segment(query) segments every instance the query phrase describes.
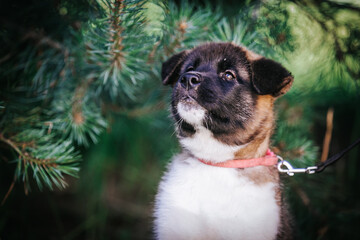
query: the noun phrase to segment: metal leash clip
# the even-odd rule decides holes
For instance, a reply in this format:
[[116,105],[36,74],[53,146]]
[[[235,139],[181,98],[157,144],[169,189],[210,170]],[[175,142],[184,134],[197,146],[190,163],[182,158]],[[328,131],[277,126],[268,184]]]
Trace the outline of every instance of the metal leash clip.
[[[294,176],[295,173],[303,173],[312,174],[316,173],[317,166],[312,166],[305,168],[293,168],[293,167],[288,161],[284,160],[283,159],[282,157],[278,156],[277,156],[280,161],[279,161],[277,165],[278,171],[282,173],[286,173],[290,176]],[[283,168],[284,165],[287,168]]]

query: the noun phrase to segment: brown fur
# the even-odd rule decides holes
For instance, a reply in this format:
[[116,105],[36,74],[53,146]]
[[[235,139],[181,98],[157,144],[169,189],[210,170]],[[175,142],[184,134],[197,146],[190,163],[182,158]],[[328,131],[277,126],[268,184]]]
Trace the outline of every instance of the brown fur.
[[[239,169],[239,175],[247,177],[250,180],[255,184],[257,185],[261,185],[265,184],[269,182],[279,182],[279,175],[278,175],[276,167],[266,167],[268,168],[255,169],[251,168],[247,169]],[[280,198],[278,199],[276,200],[280,200]]]
[[255,111],[255,116],[254,120],[247,126],[245,131],[241,130],[236,134],[238,135],[233,137],[243,138],[243,142],[248,144],[243,148],[236,153],[234,157],[244,159],[264,156],[269,145],[269,140],[273,130],[274,121],[273,110],[274,98],[269,95],[259,95],[256,102]]
[[258,60],[262,58],[262,56],[255,53],[243,47],[246,53],[246,56],[249,61],[253,61]]

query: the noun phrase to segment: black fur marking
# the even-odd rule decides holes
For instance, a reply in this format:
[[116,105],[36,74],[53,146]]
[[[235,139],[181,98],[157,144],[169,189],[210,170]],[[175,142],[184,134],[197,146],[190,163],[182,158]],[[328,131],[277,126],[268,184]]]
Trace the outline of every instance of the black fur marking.
[[223,79],[222,81],[219,81],[219,83],[223,92],[223,93],[227,93],[228,92],[232,89],[233,89],[233,88],[236,83],[235,81],[228,81]]
[[[252,63],[253,75],[252,83],[257,93],[263,95],[270,94],[274,96],[278,96],[281,95],[281,91],[284,87],[292,82],[292,76],[290,72],[285,69],[282,65],[272,60],[263,58],[258,60],[257,60]],[[284,82],[284,80],[289,77],[290,77],[288,81]]]
[[180,125],[181,133],[180,131],[180,136],[185,137],[189,137],[193,135],[196,131],[193,126],[184,121],[181,121]]
[[193,135],[196,131],[193,126],[189,124],[185,121],[179,116],[178,112],[176,112],[175,108],[172,108],[172,113],[175,120],[178,124],[179,131],[179,135],[182,137],[189,137]]
[[[258,96],[264,94],[270,94],[276,96],[282,93],[284,88],[291,82],[292,77],[290,73],[278,63],[264,58],[257,60],[251,60],[247,59],[247,50],[229,43],[211,43],[197,47],[190,51],[185,51],[175,55],[163,64],[162,77],[165,84],[170,84],[173,86],[172,109],[174,118],[179,124],[179,134],[182,136],[191,136],[196,132],[195,128],[181,119],[176,110],[177,104],[184,99],[191,97],[202,107],[207,110],[206,117],[202,125],[207,128],[213,133],[215,137],[221,141],[228,135],[236,134],[240,130],[245,130],[248,123],[252,121],[255,115],[256,104],[258,100]],[[201,82],[196,87],[190,88],[183,87],[179,84],[182,74],[189,71],[201,77]],[[262,132],[258,129],[246,139],[235,139],[231,142],[239,143],[246,140],[251,141],[255,139]],[[224,77],[225,70],[231,70],[236,75],[236,79],[228,80]]]
[[173,84],[177,81],[177,75],[179,74],[182,64],[183,58],[186,56],[187,52],[188,51],[183,51],[179,53],[172,56],[172,57],[162,64],[162,68],[161,73],[162,80],[164,85]]
[[220,60],[217,66],[218,72],[218,73],[223,72],[230,69],[232,70],[236,70],[235,65],[236,67],[236,65],[231,58],[229,60],[229,55],[227,59],[226,56],[224,59]]
[[198,58],[194,61],[193,66],[195,70],[199,65],[201,61],[201,60],[202,59]]

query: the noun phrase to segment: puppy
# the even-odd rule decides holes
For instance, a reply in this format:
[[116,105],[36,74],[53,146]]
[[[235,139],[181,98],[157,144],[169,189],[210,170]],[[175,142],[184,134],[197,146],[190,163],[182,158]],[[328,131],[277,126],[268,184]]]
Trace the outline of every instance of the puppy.
[[[268,165],[261,163],[268,150],[270,138],[274,127],[274,118],[273,105],[276,98],[287,92],[292,85],[293,75],[278,63],[251,52],[245,48],[229,43],[210,43],[176,54],[162,65],[162,78],[163,84],[172,86],[171,112],[176,123],[176,130],[179,141],[183,149],[181,153],[174,157],[160,183],[155,202],[155,234],[157,239],[247,239],[252,240],[291,239],[287,212],[281,197],[281,191],[276,163]],[[254,166],[233,168],[227,164],[234,159],[245,159],[235,161],[240,162],[250,159],[261,160]]]

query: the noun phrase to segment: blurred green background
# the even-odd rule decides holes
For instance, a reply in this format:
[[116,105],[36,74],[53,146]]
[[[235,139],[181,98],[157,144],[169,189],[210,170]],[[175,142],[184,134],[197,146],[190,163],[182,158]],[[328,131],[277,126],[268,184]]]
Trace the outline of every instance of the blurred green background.
[[[272,141],[272,149],[296,166],[304,167],[319,162],[324,151],[330,156],[342,150],[360,136],[360,2],[335,0],[281,1],[155,1],[50,0],[12,1],[0,2],[0,83],[0,157],[0,240],[15,239],[152,239],[152,206],[158,183],[171,156],[180,151],[169,112],[170,89],[161,85],[160,63],[175,53],[208,41],[232,41],[265,56],[281,62],[296,77],[292,90],[276,102],[278,121]],[[319,175],[284,177],[284,187],[294,219],[297,239],[360,239],[360,163],[360,148],[357,147],[340,161]],[[324,138],[331,132],[329,150],[323,147]],[[333,120],[325,120],[331,109],[335,110]]]

